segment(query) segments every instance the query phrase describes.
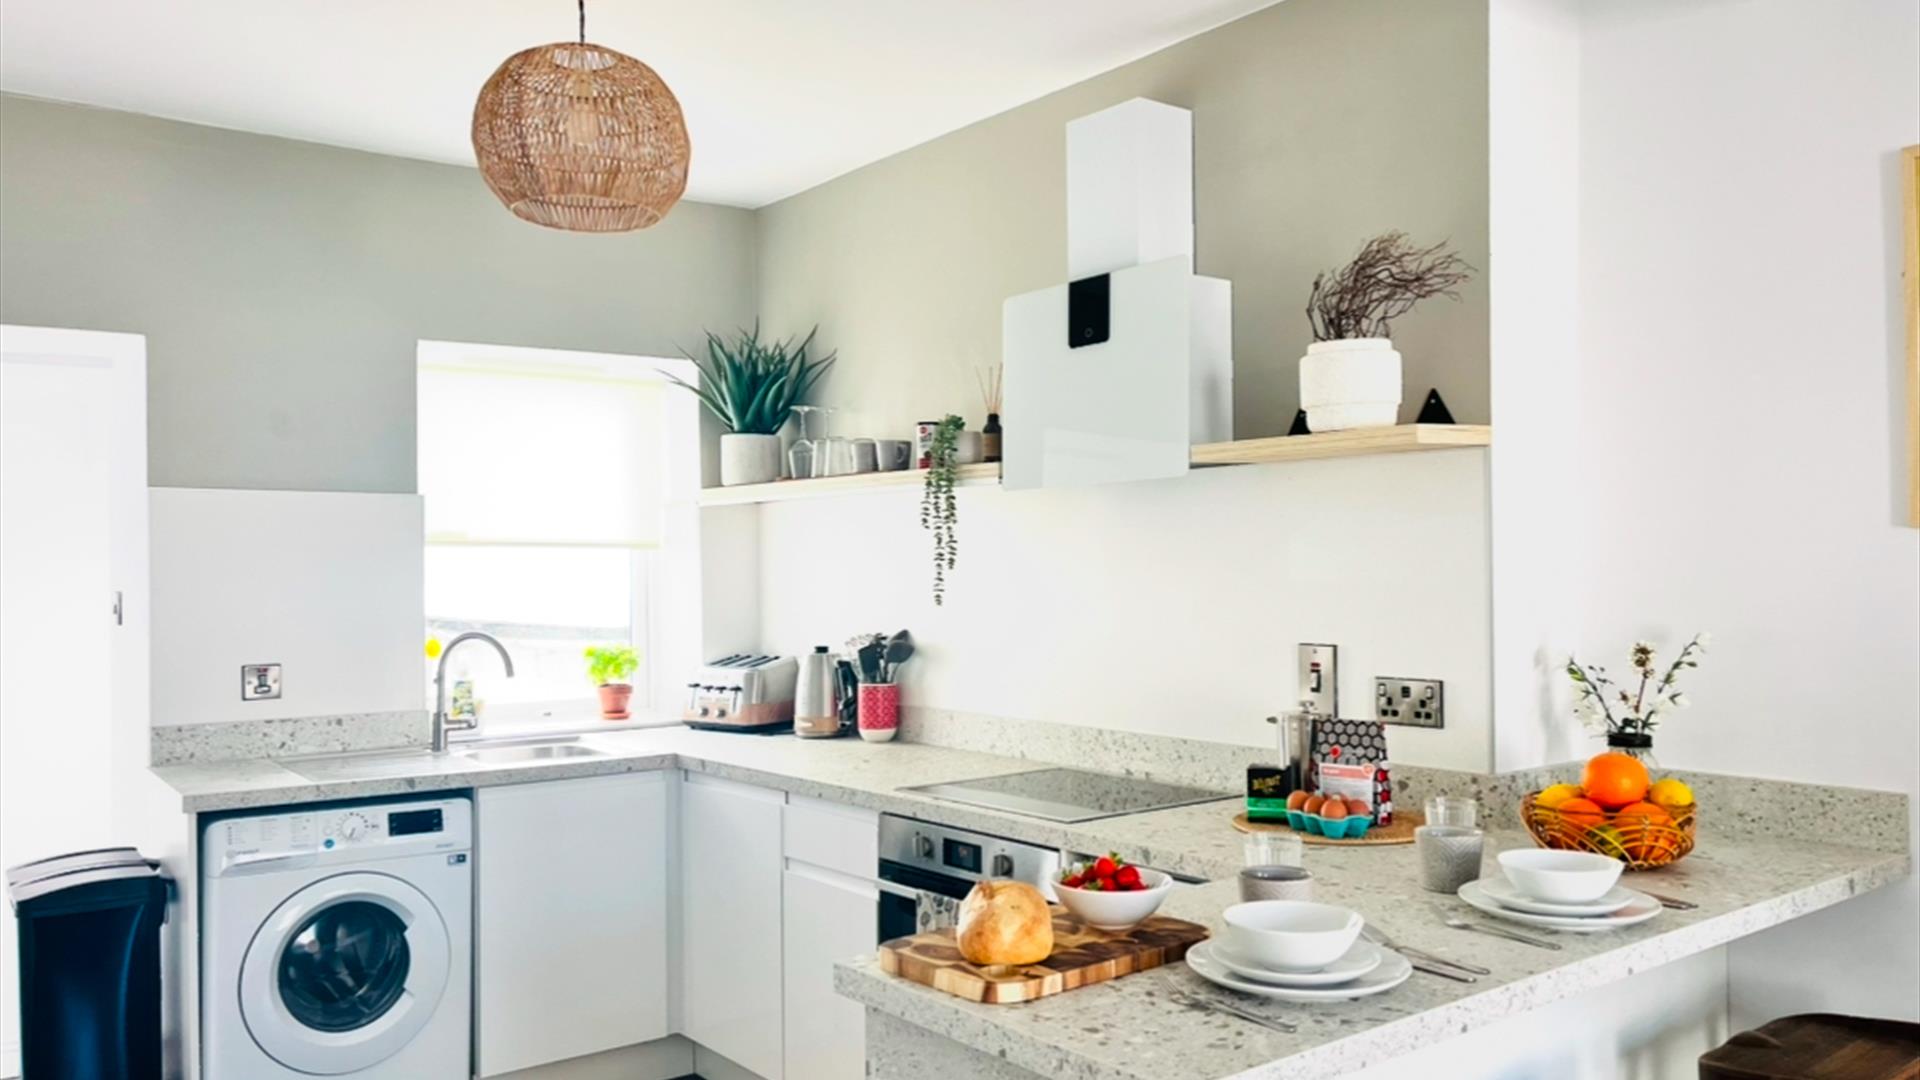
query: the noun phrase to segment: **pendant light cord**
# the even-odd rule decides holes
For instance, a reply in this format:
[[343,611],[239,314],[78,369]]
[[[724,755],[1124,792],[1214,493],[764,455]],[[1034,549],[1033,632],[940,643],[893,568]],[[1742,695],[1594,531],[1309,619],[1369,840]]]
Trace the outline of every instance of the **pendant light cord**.
[[578,0],[579,24],[579,37],[580,43],[584,45],[586,42],[585,29],[586,24],[585,5],[585,0]]

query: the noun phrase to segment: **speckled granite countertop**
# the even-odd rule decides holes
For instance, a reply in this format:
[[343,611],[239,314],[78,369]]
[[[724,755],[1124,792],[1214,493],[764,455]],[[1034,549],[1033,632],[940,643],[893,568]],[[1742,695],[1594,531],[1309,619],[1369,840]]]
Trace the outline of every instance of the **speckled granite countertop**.
[[904,787],[975,778],[1048,767],[1041,763],[970,751],[907,743],[868,744],[857,739],[816,740],[706,732],[676,726],[587,735],[580,740],[603,756],[507,765],[482,765],[456,752],[436,757],[423,751],[346,754],[286,760],[247,760],[159,766],[151,770],[181,794],[184,811],[198,813],[672,768],[676,767],[879,811],[929,818],[947,824],[1074,851],[1119,851],[1132,861],[1195,877],[1212,878],[1235,873],[1241,856],[1239,835],[1226,822],[1239,803],[1223,793],[1225,801],[1069,825],[956,804],[897,790]]
[[[1667,911],[1641,927],[1594,936],[1557,935],[1565,949],[1555,953],[1443,927],[1441,911],[1467,912],[1457,900],[1422,890],[1412,847],[1308,848],[1320,899],[1350,905],[1404,944],[1479,963],[1495,973],[1470,986],[1416,972],[1408,983],[1374,999],[1329,1006],[1285,1005],[1234,995],[1233,1003],[1298,1024],[1293,1035],[1174,1002],[1159,975],[1136,976],[1019,1006],[982,1006],[883,975],[870,960],[843,963],[834,973],[838,991],[878,1011],[1041,1075],[1072,1078],[1274,1077],[1337,1076],[1449,1036],[1714,947],[1900,879],[1910,870],[1903,840],[1895,850],[1870,850],[1788,838],[1705,833],[1697,850],[1673,868],[1631,876],[1628,883],[1699,903],[1695,911]],[[1178,892],[1164,912],[1217,927],[1219,913],[1236,900],[1242,838],[1228,822],[1237,800],[1066,825],[933,800],[898,788],[1046,767],[1038,762],[930,745],[749,736],[668,727],[588,735],[581,740],[603,756],[511,765],[485,765],[460,756],[386,752],[276,762],[259,760],[161,766],[152,770],[181,794],[183,810],[196,813],[677,767],[886,812],[905,814],[1074,851],[1118,851],[1129,860],[1201,878],[1226,880]],[[1181,966],[1164,973],[1189,994],[1220,994]],[[1489,850],[1531,845],[1523,833],[1495,833]]]
[[[839,964],[834,982],[840,993],[924,1030],[1043,1076],[1069,1078],[1284,1078],[1337,1077],[1479,1026],[1693,955],[1893,882],[1909,873],[1906,854],[1787,841],[1707,837],[1684,861],[1659,871],[1629,875],[1625,883],[1698,903],[1694,911],[1667,910],[1639,927],[1596,935],[1548,934],[1564,947],[1558,953],[1443,926],[1443,913],[1487,919],[1458,900],[1422,889],[1413,847],[1308,848],[1305,861],[1316,877],[1316,898],[1352,907],[1401,944],[1491,968],[1494,974],[1469,985],[1416,971],[1406,984],[1374,998],[1336,1004],[1294,1005],[1219,990],[1180,964],[1016,1006],[979,1005],[880,973],[872,959]],[[1224,880],[1175,893],[1161,911],[1220,929],[1219,913],[1239,899],[1237,881]],[[1235,1007],[1298,1025],[1291,1035],[1170,998],[1163,977],[1189,995],[1222,997]],[[1533,846],[1523,832],[1490,833],[1488,873],[1494,850]]]

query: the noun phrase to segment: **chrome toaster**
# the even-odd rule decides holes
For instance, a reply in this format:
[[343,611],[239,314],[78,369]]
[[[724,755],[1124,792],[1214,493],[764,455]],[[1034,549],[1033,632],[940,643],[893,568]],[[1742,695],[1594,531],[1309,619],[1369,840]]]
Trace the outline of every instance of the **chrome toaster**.
[[793,657],[736,654],[710,662],[699,669],[687,686],[683,720],[690,727],[712,730],[767,732],[790,730],[793,723],[798,664]]

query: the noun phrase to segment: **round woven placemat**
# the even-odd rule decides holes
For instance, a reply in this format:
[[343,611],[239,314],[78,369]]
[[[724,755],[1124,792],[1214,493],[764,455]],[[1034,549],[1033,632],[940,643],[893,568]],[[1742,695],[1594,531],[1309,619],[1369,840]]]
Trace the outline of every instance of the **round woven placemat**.
[[1307,845],[1336,846],[1376,846],[1410,844],[1414,839],[1414,829],[1424,823],[1424,815],[1417,811],[1397,811],[1392,822],[1385,826],[1376,826],[1368,830],[1364,837],[1353,839],[1333,839],[1294,829],[1283,823],[1250,821],[1244,811],[1233,816],[1232,823],[1237,830],[1247,833],[1292,833],[1299,836]]

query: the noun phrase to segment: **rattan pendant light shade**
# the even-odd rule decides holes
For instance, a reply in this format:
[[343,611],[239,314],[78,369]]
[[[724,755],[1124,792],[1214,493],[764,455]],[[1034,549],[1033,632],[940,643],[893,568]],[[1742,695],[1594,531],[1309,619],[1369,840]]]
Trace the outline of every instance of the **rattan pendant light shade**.
[[687,182],[690,144],[679,102],[650,66],[616,51],[586,41],[582,41],[553,43],[528,49],[509,57],[484,85],[474,109],[472,139],[480,171],[489,187],[515,215],[537,224],[572,231],[606,232],[642,229],[657,223],[680,198]]

